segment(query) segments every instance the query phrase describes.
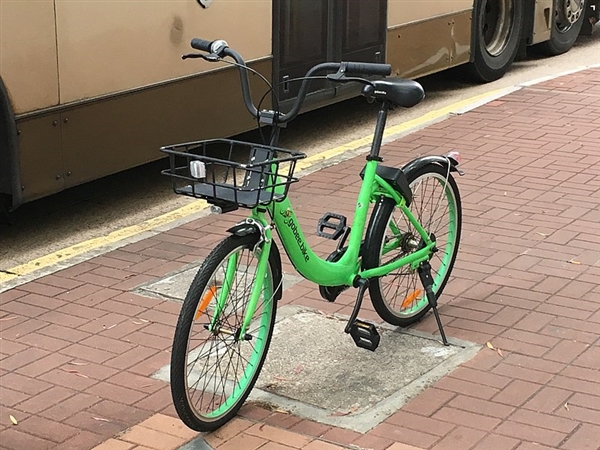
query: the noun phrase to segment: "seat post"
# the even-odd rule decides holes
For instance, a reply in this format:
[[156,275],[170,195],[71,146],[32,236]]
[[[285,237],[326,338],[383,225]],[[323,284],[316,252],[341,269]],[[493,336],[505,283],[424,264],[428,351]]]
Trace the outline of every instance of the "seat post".
[[381,101],[381,106],[378,112],[377,121],[370,153],[366,159],[369,160],[376,160],[380,161],[382,160],[379,156],[382,141],[389,109],[389,104],[385,101]]

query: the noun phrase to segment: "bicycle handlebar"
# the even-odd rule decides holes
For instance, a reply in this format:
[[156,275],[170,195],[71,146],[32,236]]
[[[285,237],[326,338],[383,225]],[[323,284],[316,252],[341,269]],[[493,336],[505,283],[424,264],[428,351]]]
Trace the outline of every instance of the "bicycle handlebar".
[[[328,72],[338,72],[337,81],[353,81],[351,80],[345,80],[343,76],[357,76],[361,75],[366,76],[370,75],[381,76],[386,76],[391,74],[391,66],[387,64],[356,62],[342,62],[338,63],[330,62],[314,65],[305,75],[296,99],[292,108],[287,114],[280,114],[276,119],[276,123],[287,123],[297,116],[308,92],[309,78],[319,73]],[[191,47],[195,49],[215,55],[219,57],[228,56],[232,58],[238,65],[242,89],[244,103],[248,111],[255,117],[259,117],[259,111],[253,103],[251,98],[249,82],[246,63],[240,54],[228,47],[227,43],[222,40],[209,41],[195,37],[191,42]]]
[[197,50],[203,51],[206,52],[211,52],[211,46],[213,42],[198,38],[193,38],[191,42],[191,47]]
[[350,76],[371,75],[387,76],[390,75],[392,70],[391,65],[387,64],[374,63],[354,62],[347,62],[346,67],[345,74]]

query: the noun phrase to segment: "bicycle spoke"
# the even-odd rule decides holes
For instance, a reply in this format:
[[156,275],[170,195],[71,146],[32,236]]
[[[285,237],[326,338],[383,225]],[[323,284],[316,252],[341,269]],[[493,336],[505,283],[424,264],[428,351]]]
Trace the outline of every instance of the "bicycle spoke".
[[272,284],[271,271],[267,272],[256,306],[245,333],[253,338],[248,340],[239,336],[245,320],[256,278],[258,258],[253,251],[254,244],[249,247],[239,248],[223,258],[214,269],[207,282],[200,297],[209,299],[207,304],[197,305],[201,310],[195,311],[188,338],[188,351],[184,369],[186,396],[196,415],[211,420],[229,412],[238,405],[248,392],[250,380],[255,378],[259,361],[256,355],[264,354],[267,337],[271,331],[274,296],[279,286],[275,290]]
[[[434,293],[447,280],[457,246],[457,191],[447,169],[440,166],[429,166],[409,182],[413,195],[409,208],[414,218],[435,242],[437,252],[432,253],[429,258],[434,285]],[[413,317],[417,320],[429,307],[429,303],[417,271],[407,265],[378,278],[376,282],[378,286],[371,296],[377,311],[387,321],[394,324],[409,324],[414,322]],[[418,244],[422,245],[422,238],[408,218],[399,208],[393,208],[389,217],[388,224],[383,234],[379,266],[409,255],[419,249]]]

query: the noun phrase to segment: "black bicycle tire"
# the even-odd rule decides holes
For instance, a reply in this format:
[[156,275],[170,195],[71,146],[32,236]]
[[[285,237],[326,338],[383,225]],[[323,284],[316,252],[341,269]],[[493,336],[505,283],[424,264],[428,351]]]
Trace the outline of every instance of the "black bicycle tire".
[[213,431],[221,427],[235,416],[246,400],[259,376],[268,351],[276,319],[277,303],[280,294],[278,286],[281,278],[281,265],[277,250],[273,242],[268,262],[272,272],[273,292],[270,325],[267,332],[266,341],[255,372],[238,401],[222,416],[215,420],[205,420],[194,413],[194,408],[190,405],[187,394],[186,379],[186,359],[188,347],[188,340],[194,315],[198,307],[200,297],[214,272],[222,262],[224,258],[237,248],[253,248],[259,240],[258,233],[244,236],[237,236],[233,235],[226,238],[215,247],[204,261],[191,284],[183,304],[178,320],[173,340],[170,371],[171,391],[174,406],[179,417],[189,428],[201,432]]
[[[440,296],[451,274],[458,252],[462,223],[462,209],[460,196],[456,182],[452,176],[447,173],[447,169],[437,164],[428,164],[428,165],[406,173],[407,180],[411,186],[416,180],[425,175],[432,172],[448,178],[448,184],[456,201],[457,220],[455,245],[447,271],[442,281],[435,291],[436,299]],[[420,321],[431,308],[428,302],[414,315],[407,317],[397,316],[385,301],[380,282],[380,277],[370,279],[369,290],[371,301],[375,310],[382,319],[391,325],[405,327]],[[395,202],[392,198],[382,197],[375,205],[368,227],[365,249],[380,249],[392,214],[396,206]],[[368,251],[363,256],[363,265],[365,269],[378,267],[380,263],[380,255],[375,251]]]

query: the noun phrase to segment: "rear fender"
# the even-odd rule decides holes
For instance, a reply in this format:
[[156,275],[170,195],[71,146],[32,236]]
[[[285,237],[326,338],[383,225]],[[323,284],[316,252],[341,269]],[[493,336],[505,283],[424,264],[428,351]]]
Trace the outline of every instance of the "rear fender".
[[464,173],[459,167],[459,161],[451,153],[446,155],[425,156],[417,158],[411,161],[405,165],[402,169],[405,173],[410,173],[408,172],[418,170],[421,168],[430,164],[436,164],[448,170],[449,166],[450,171],[459,173],[460,176],[464,175]]

